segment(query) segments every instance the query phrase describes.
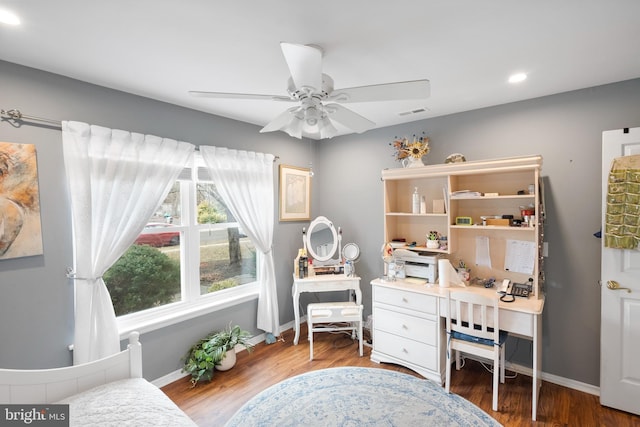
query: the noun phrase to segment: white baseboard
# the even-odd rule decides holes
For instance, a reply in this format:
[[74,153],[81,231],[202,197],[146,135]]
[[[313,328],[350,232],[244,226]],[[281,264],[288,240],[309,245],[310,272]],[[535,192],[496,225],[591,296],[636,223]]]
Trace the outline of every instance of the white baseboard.
[[[600,395],[599,387],[578,381],[570,379],[547,373],[543,371],[540,375],[541,379],[548,382],[565,387],[597,396]],[[532,376],[532,370],[531,368],[516,364],[507,362],[505,368],[524,375]]]
[[[540,374],[540,379],[551,383],[583,392],[597,396],[600,395],[599,387],[570,379],[547,373],[543,371]],[[507,369],[514,372],[531,377],[533,372],[531,368],[518,364],[507,361],[505,367]],[[488,360],[477,358],[469,354],[465,354],[465,357],[471,359],[481,362],[487,363]]]
[[171,383],[181,379],[189,375],[189,374],[184,372],[180,369],[175,371],[161,377],[157,378],[150,382],[159,388],[161,388]]

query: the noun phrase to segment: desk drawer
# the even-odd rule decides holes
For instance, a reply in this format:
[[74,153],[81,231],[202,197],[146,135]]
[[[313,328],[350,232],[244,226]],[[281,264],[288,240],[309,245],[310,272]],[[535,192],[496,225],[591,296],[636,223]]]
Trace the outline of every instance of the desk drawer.
[[379,330],[424,343],[432,345],[437,345],[437,318],[429,319],[421,318],[391,311],[377,307],[374,309],[373,318],[375,330]]
[[374,301],[414,310],[429,314],[437,314],[437,297],[429,295],[398,289],[386,288],[388,287],[374,286]]
[[375,329],[373,341],[375,350],[388,355],[431,370],[437,370],[437,354],[436,347],[415,341]]

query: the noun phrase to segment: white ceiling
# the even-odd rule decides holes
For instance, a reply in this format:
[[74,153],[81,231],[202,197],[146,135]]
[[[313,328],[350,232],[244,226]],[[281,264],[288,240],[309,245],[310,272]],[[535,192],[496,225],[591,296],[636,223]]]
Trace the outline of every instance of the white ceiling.
[[[640,0],[549,0],[527,1],[503,0],[326,0],[313,2],[301,0],[193,0],[187,1],[151,0],[0,0],[0,7],[18,14],[23,24],[17,27],[0,24],[0,59],[221,116],[263,126],[290,105],[274,101],[225,100],[191,97],[188,90],[286,95],[288,70],[279,45],[280,41],[320,45],[324,50],[323,71],[335,79],[335,89],[426,78],[431,81],[431,97],[422,100],[351,104],[347,106],[382,127],[640,77]],[[507,77],[514,72],[528,72],[529,79],[518,85],[507,84]],[[428,111],[402,117],[399,113],[423,108]],[[351,131],[339,129],[341,135]]]

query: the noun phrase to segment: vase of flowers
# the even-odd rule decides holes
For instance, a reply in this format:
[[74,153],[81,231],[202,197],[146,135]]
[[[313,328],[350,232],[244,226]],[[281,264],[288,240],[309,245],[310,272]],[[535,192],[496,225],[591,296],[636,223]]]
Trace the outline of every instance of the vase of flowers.
[[417,138],[414,134],[412,141],[405,137],[406,138],[397,138],[389,145],[392,145],[395,151],[396,160],[400,161],[404,167],[419,167],[424,166],[422,159],[430,151],[429,143],[429,139],[425,136]]
[[424,166],[424,164],[421,158],[416,158],[412,156],[409,156],[401,161],[402,165],[406,168],[419,167]]

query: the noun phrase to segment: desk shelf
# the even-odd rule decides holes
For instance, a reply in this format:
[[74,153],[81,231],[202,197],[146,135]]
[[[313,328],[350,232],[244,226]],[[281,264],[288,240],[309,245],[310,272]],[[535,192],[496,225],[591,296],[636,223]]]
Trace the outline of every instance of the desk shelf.
[[471,232],[472,231],[482,230],[495,231],[506,231],[513,232],[532,233],[536,233],[536,227],[528,227],[502,226],[498,226],[466,225],[451,225],[449,229],[463,230]]
[[520,199],[533,201],[535,199],[535,195],[531,194],[518,195],[518,194],[500,194],[496,196],[487,195],[479,196],[455,196],[451,195],[450,199],[454,201],[463,200],[476,200],[474,201],[483,200],[490,200],[513,199]]
[[[543,230],[544,206],[540,175],[542,163],[541,155],[436,165],[420,167],[382,170],[382,177],[384,188],[384,242],[402,239],[408,242],[416,242],[418,247],[412,250],[421,250],[424,246],[428,232],[436,231],[442,236],[447,236],[447,250],[423,250],[444,254],[456,265],[460,260],[471,266],[476,265],[476,249],[478,238],[488,239],[490,266],[471,267],[471,276],[505,278],[521,283],[533,279],[533,294],[537,299],[542,296],[543,277],[542,270],[542,246],[541,235]],[[526,274],[507,270],[505,266],[505,253],[508,240],[531,242],[537,251],[533,269]],[[534,226],[515,227],[509,226],[456,225],[456,217],[471,218],[472,224],[482,224],[482,217],[502,217],[506,215],[520,219],[522,208],[534,209]],[[411,214],[412,196],[415,188],[426,198],[427,212],[423,214]],[[446,213],[433,212],[438,204],[433,200],[445,200]],[[482,196],[471,196],[463,193],[453,194],[462,191],[476,192]]]
[[431,217],[448,218],[448,214],[436,213],[429,213],[417,214],[402,212],[389,212],[384,215],[389,216],[400,216],[421,217]]

